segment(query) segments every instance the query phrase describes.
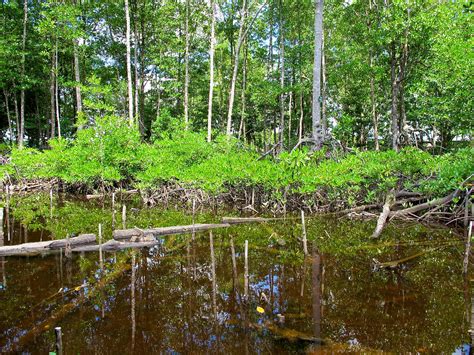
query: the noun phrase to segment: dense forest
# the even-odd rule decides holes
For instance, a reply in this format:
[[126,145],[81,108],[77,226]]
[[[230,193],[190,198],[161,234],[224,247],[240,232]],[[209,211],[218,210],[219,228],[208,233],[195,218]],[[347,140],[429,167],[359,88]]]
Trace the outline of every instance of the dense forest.
[[473,2],[460,1],[344,0],[289,1],[211,0],[40,1],[2,1],[1,10],[2,39],[0,44],[1,128],[4,176],[11,180],[54,179],[92,189],[131,185],[144,191],[173,186],[197,188],[214,194],[233,189],[255,194],[255,189],[269,192],[267,198],[285,206],[292,194],[320,194],[309,199],[299,198],[296,205],[318,205],[324,200],[351,205],[384,199],[388,191],[408,189],[437,197],[465,186],[472,175],[473,96],[472,63]]

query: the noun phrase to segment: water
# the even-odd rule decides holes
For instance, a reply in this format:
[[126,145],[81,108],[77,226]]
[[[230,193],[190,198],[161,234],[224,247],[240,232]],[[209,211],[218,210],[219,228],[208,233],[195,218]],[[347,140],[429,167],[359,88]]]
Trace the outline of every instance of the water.
[[[417,225],[391,224],[378,243],[367,241],[376,222],[319,217],[306,220],[311,255],[304,257],[300,241],[301,225],[297,219],[260,224],[242,225],[213,231],[213,247],[211,252],[209,232],[188,235],[164,237],[160,246],[150,249],[105,254],[104,268],[101,272],[97,253],[75,254],[70,260],[60,254],[32,257],[6,257],[1,260],[0,321],[0,351],[43,353],[54,350],[54,326],[62,326],[65,353],[218,353],[355,352],[363,351],[448,353],[468,349],[472,291],[469,283],[461,275],[463,246],[458,236],[445,229]],[[4,244],[10,244],[64,236],[68,233],[95,232],[99,223],[104,223],[105,237],[111,237],[112,219],[110,204],[55,199],[52,218],[48,198],[34,195],[12,202],[8,219],[4,223]],[[170,209],[146,209],[128,200],[127,205],[139,208],[130,212],[126,225],[140,227],[187,224],[192,220],[192,212]],[[393,269],[374,270],[374,259],[380,262],[400,259],[421,252],[427,252]],[[249,298],[244,300],[244,241],[249,240]],[[197,211],[196,222],[216,222],[225,212]],[[231,240],[234,244],[236,268],[233,268]],[[115,221],[117,228],[122,223],[118,212]]]

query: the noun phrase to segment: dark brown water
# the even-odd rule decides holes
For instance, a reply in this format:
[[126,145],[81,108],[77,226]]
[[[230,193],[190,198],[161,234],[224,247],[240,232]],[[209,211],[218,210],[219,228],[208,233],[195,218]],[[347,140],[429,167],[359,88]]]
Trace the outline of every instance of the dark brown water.
[[[370,352],[374,351],[447,353],[468,351],[472,291],[460,272],[462,265],[462,243],[449,231],[415,225],[391,225],[379,243],[368,242],[374,222],[355,221],[317,218],[308,220],[308,236],[317,248],[311,248],[311,255],[305,258],[300,244],[301,226],[297,220],[257,225],[243,225],[213,232],[213,249],[208,233],[163,238],[162,245],[149,250],[106,253],[102,272],[97,254],[73,255],[71,260],[59,254],[42,257],[6,257],[0,261],[0,349],[5,352],[45,353],[54,350],[54,326],[62,326],[65,353],[207,353]],[[71,203],[57,208],[53,218],[31,211],[38,207],[18,207],[17,219],[10,228],[10,243],[28,238],[37,239],[72,231],[66,229],[85,229],[94,221],[108,218],[107,206]],[[191,218],[189,213],[158,210],[141,210],[130,216],[132,226],[184,224]],[[394,269],[374,271],[374,259],[382,262],[399,259],[422,252],[426,253]],[[244,240],[249,240],[249,296],[244,298]],[[200,221],[216,221],[218,216],[202,212],[195,217]],[[18,222],[26,219],[31,227],[20,230]],[[236,268],[233,267],[231,240],[234,244]],[[73,221],[68,213],[78,214],[81,221]],[[8,245],[6,221],[4,221],[4,240]],[[61,220],[69,226],[59,227]],[[9,218],[15,214],[13,205]]]

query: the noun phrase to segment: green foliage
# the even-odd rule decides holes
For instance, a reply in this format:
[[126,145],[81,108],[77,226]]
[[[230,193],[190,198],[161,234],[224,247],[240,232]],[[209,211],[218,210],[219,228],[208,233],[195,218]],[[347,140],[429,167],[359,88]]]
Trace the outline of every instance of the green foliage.
[[277,161],[266,159],[260,160],[257,153],[237,140],[221,136],[211,143],[207,142],[204,134],[181,130],[171,138],[169,134],[164,134],[162,139],[155,138],[154,144],[142,142],[136,129],[120,118],[111,115],[97,118],[94,126],[78,131],[75,141],[62,139],[50,140],[50,150],[40,151],[29,148],[12,150],[11,163],[2,167],[3,172],[17,179],[40,179],[57,178],[69,184],[82,184],[90,188],[96,188],[121,182],[145,190],[153,190],[164,184],[174,184],[178,186],[199,189],[214,195],[227,191],[246,187],[262,189],[272,194],[275,199],[282,200],[287,192],[311,196],[315,193],[323,194],[329,200],[337,200],[352,204],[377,201],[391,188],[417,190],[437,196],[453,190],[474,171],[472,158],[474,148],[466,148],[450,154],[435,156],[415,148],[405,148],[398,153],[392,150],[380,152],[372,151],[357,151],[337,159],[326,159],[326,151],[312,152],[301,150],[281,153]]

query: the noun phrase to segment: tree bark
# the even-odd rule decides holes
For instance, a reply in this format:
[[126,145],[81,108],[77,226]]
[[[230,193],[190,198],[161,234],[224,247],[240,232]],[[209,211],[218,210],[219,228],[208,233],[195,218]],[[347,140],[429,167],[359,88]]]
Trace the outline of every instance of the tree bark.
[[24,14],[23,25],[22,48],[21,71],[21,86],[22,86],[20,94],[20,122],[19,133],[18,146],[22,149],[24,142],[24,136],[25,114],[25,56],[26,42],[27,30],[28,8],[28,1],[24,0]]
[[280,105],[280,125],[279,140],[281,144],[279,149],[284,150],[284,131],[285,109],[285,98],[283,93],[285,82],[285,73],[284,50],[285,50],[284,43],[283,15],[283,5],[282,0],[280,0],[279,22],[280,40],[280,93],[279,97]]
[[[134,122],[140,122],[139,102],[140,92],[140,80],[138,68],[139,64],[138,60],[139,38],[137,28],[137,15],[138,10],[136,5],[135,10],[133,25],[134,45],[134,77],[135,79],[134,84],[135,88],[134,93]],[[139,126],[140,132],[142,127]]]
[[189,44],[190,40],[189,31],[189,0],[186,0],[185,5],[185,72],[184,95],[184,112],[185,128],[187,131],[189,124]]
[[227,119],[226,135],[230,138],[232,131],[232,119],[233,109],[235,94],[235,89],[238,71],[240,52],[241,47],[243,42],[245,22],[247,13],[247,1],[243,0],[242,11],[240,21],[240,25],[239,29],[237,45],[235,49],[233,68],[229,98],[228,112]]
[[315,35],[314,42],[314,54],[313,77],[312,114],[312,131],[314,143],[314,149],[319,151],[322,147],[323,141],[321,118],[321,107],[320,103],[321,95],[321,74],[322,54],[323,8],[324,5],[323,0],[316,0],[315,7],[315,16],[314,31]]
[[[238,139],[240,140],[243,131],[245,126],[245,121],[246,97],[245,93],[246,93],[247,68],[247,59],[248,49],[246,41],[245,40],[244,48],[245,46],[243,63],[242,70],[243,68],[242,78],[242,82],[241,103],[241,117],[238,135]],[[244,142],[245,140],[245,133],[244,135]]]
[[9,104],[9,95],[6,89],[4,88],[3,90],[5,98],[5,103],[7,116],[9,133],[9,138],[10,144],[12,143],[13,139],[13,132],[12,128],[10,111]]
[[55,48],[55,61],[54,65],[55,69],[55,104],[56,112],[57,128],[58,138],[61,138],[60,115],[59,100],[59,92],[58,75],[59,71],[58,70],[59,66],[58,65],[58,46],[57,39],[56,37]]
[[398,76],[396,72],[397,60],[396,61],[395,45],[396,44],[392,43],[391,50],[391,111],[391,122],[392,144],[392,149],[398,152],[399,148],[399,109],[398,111],[399,85]]
[[[74,42],[74,68],[75,82],[76,104],[76,120],[80,119],[83,110],[82,105],[81,84],[80,73],[80,69],[78,48],[78,42],[76,39]],[[78,130],[83,129],[82,125],[78,125]]]
[[50,123],[51,127],[50,138],[54,138],[56,133],[56,119],[55,110],[56,112],[55,105],[55,51],[56,50],[52,49],[51,55],[51,59],[50,82]]
[[208,108],[207,131],[207,141],[211,143],[212,135],[212,110],[213,102],[214,80],[214,56],[216,40],[215,35],[215,5],[213,0],[210,1],[211,11],[211,34],[209,55],[210,59],[209,58],[210,64],[210,76],[209,91]]
[[129,8],[129,4],[128,0],[125,0],[125,8],[126,30],[126,56],[127,78],[128,104],[128,118],[130,126],[133,126],[134,122],[133,111],[134,113],[133,104],[133,93],[132,84],[131,61],[130,37],[130,21]]

